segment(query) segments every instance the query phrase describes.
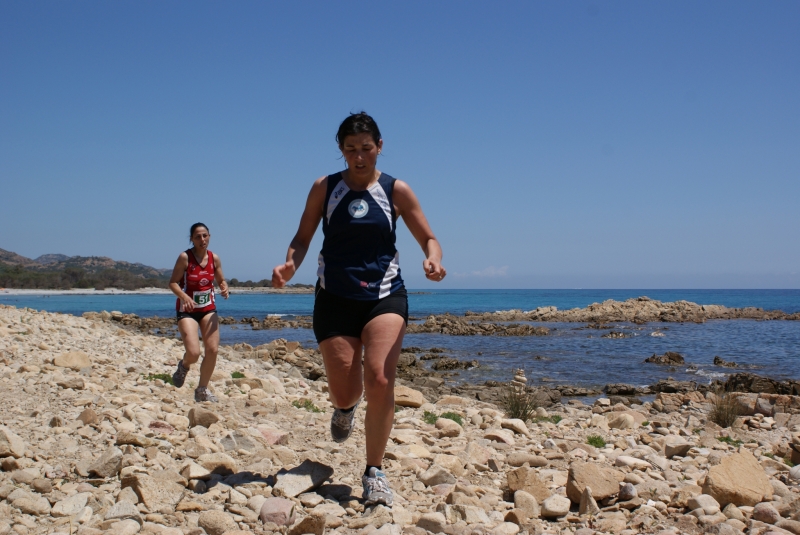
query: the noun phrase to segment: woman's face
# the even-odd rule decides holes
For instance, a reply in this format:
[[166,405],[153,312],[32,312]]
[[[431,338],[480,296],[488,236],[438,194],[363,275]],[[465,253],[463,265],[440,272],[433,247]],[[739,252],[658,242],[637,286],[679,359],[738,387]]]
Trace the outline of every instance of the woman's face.
[[376,144],[369,133],[362,133],[358,134],[346,136],[340,148],[347,163],[350,174],[355,177],[368,177],[372,179],[376,166],[378,155],[382,147],[382,139]]
[[192,235],[191,240],[196,249],[206,249],[208,246],[210,238],[210,235],[208,231],[205,227],[197,227]]

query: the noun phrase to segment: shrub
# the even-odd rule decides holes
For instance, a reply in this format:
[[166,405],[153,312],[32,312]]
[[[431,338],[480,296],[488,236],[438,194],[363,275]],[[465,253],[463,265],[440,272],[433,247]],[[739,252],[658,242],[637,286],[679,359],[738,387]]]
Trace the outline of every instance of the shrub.
[[536,393],[526,387],[515,385],[509,382],[503,388],[500,394],[500,402],[508,418],[517,419],[527,422],[532,420],[539,405],[538,399]]
[[642,427],[646,427],[649,426],[650,422],[648,421],[643,421],[641,425]]
[[242,373],[237,371],[235,371],[231,373],[231,377],[234,379],[240,378],[244,378],[246,376]]
[[605,447],[606,443],[604,439],[599,435],[591,435],[587,437],[587,444],[588,444],[597,448],[601,448]]
[[438,417],[435,413],[428,411],[424,411],[423,418],[422,418],[424,422],[431,425],[435,424],[435,422],[438,418]]
[[739,406],[735,397],[728,392],[721,391],[717,391],[712,402],[712,407],[709,413],[709,419],[716,424],[724,428],[728,428],[732,426],[740,414]]
[[167,384],[174,385],[174,383],[171,375],[162,373],[160,374],[151,374],[144,376],[144,379],[151,381],[160,380]]
[[314,405],[312,401],[308,399],[303,399],[299,400],[295,400],[290,403],[297,408],[306,410],[310,412],[319,413],[323,412],[321,409]]

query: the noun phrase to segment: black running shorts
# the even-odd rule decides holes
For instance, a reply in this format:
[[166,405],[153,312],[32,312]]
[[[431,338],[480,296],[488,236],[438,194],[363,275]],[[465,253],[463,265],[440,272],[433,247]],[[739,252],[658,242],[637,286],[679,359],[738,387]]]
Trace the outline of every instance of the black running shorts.
[[181,319],[189,318],[194,319],[199,325],[202,319],[207,315],[217,313],[216,309],[212,310],[199,312],[187,312],[177,311],[177,320],[179,323]]
[[363,329],[370,320],[382,314],[399,314],[408,324],[408,307],[407,292],[405,288],[401,288],[383,299],[366,301],[356,300],[341,297],[326,291],[317,284],[313,315],[313,327],[315,336],[318,343],[333,336],[347,336],[360,338]]

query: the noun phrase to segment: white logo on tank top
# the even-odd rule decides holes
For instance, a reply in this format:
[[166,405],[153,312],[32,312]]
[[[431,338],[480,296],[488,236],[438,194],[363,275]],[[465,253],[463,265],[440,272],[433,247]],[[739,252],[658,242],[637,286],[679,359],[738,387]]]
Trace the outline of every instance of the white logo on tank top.
[[369,209],[368,204],[365,200],[361,199],[356,199],[349,204],[348,209],[350,215],[354,218],[362,218],[368,213]]
[[204,278],[199,281],[199,283],[202,287],[203,286],[207,285],[210,281],[208,279]]

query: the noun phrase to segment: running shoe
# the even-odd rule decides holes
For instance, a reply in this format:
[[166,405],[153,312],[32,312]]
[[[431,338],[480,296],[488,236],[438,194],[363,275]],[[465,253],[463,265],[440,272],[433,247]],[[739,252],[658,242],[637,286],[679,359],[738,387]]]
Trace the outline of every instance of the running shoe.
[[178,364],[175,372],[172,376],[174,386],[177,388],[181,388],[184,383],[189,370],[183,366],[183,360],[180,360]]
[[388,481],[384,473],[375,467],[369,468],[369,475],[362,476],[362,482],[363,492],[362,496],[366,505],[370,505],[383,504],[388,507],[391,507],[393,502],[393,494],[389,486]]
[[352,433],[354,425],[356,410],[360,402],[360,398],[355,406],[350,410],[346,412],[340,409],[335,409],[332,416],[330,426],[332,438],[334,442],[341,443],[347,440]]
[[218,402],[218,398],[206,387],[201,387],[196,388],[194,393],[195,401],[198,402]]

